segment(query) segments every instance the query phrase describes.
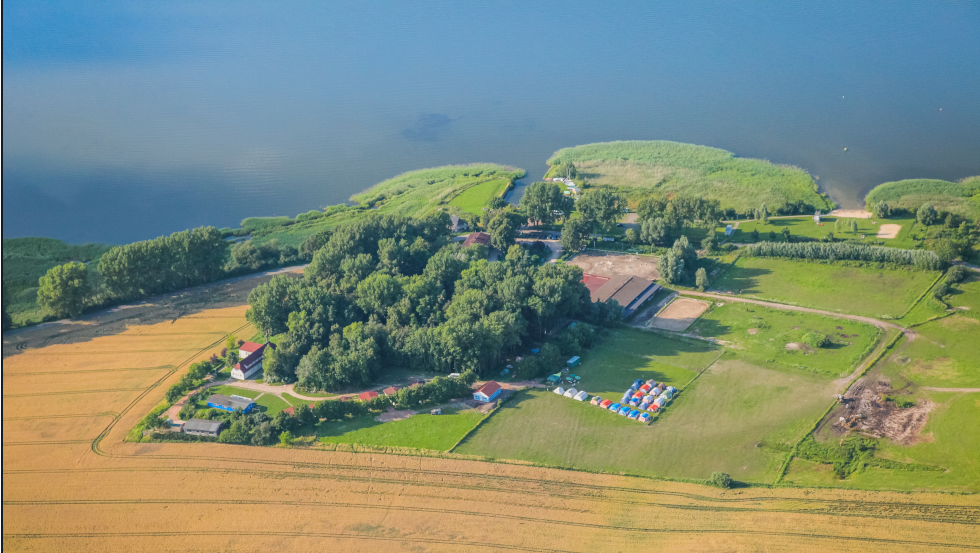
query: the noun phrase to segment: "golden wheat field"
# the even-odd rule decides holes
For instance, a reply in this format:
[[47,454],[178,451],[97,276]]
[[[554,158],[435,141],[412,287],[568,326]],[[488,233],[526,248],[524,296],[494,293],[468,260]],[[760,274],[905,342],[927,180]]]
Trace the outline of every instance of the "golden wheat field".
[[824,490],[746,488],[726,492],[698,485],[470,460],[385,454],[201,444],[136,444],[123,441],[128,431],[156,404],[189,363],[220,349],[228,332],[248,338],[253,332],[244,319],[246,293],[260,278],[212,286],[105,313],[79,323],[50,325],[3,336],[3,549],[44,551],[295,550],[340,551],[633,551],[664,548],[673,551],[940,551],[980,548],[980,499],[974,495],[882,493]]

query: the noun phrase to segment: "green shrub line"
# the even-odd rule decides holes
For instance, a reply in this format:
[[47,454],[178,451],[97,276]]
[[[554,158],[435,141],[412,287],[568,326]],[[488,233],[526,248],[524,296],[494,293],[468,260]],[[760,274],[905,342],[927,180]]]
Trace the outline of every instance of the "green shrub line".
[[486,421],[503,406],[503,404],[511,399],[514,395],[509,395],[509,396],[498,401],[496,406],[493,408],[467,432],[449,449],[445,451],[449,453],[452,453],[457,447],[471,435]]
[[[836,401],[829,406],[821,416],[817,418],[810,428],[793,446],[781,466],[773,485],[779,485],[784,477],[792,460],[797,455],[800,444],[810,436],[833,409],[837,405]],[[847,385],[841,394],[846,394],[849,389],[853,384],[867,373],[894,345],[898,339],[905,335],[900,331],[888,344],[884,346],[878,354],[872,358],[863,371]]]
[[908,315],[930,292],[945,276],[945,273],[940,273],[930,286],[926,288],[923,292],[906,310],[902,315],[895,319],[901,319]]
[[925,320],[917,323],[909,324],[910,328],[918,327],[927,323],[949,317],[956,314],[955,312],[948,312],[940,315],[936,315]]

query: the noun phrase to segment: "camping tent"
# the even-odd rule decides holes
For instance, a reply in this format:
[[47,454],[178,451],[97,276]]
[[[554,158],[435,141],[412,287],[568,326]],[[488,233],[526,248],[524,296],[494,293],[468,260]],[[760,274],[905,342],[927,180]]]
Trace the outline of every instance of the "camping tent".
[[574,399],[578,401],[583,401],[587,399],[588,398],[588,394],[584,391],[580,391],[579,393],[575,395],[573,399]]
[[603,400],[599,403],[599,407],[607,409],[612,405],[612,401],[607,399]]
[[601,397],[599,396],[593,396],[590,402],[593,405],[598,405],[603,401]]
[[563,395],[565,391],[564,389],[559,386],[554,389],[554,393],[559,395]]
[[651,416],[647,413],[643,413],[639,415],[638,420],[641,422],[645,422],[643,423],[649,422]]
[[565,391],[564,396],[565,397],[571,398],[575,396],[578,392],[575,388],[570,388]]
[[561,381],[562,377],[560,373],[556,373],[551,375],[547,377],[547,382],[557,383]]

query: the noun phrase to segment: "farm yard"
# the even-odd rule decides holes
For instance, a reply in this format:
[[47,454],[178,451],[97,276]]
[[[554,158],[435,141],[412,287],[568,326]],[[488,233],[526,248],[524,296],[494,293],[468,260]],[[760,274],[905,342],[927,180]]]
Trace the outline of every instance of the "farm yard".
[[647,324],[651,327],[659,329],[677,331],[684,331],[705,311],[710,307],[710,303],[688,298],[677,298],[661,311]]
[[[697,484],[490,462],[452,454],[382,453],[364,442],[387,443],[390,437],[367,435],[372,432],[420,432],[418,443],[441,448],[429,415],[362,428],[332,429],[331,436],[357,436],[358,444],[336,443],[305,447],[256,447],[206,443],[132,443],[123,438],[191,364],[221,348],[227,333],[250,337],[254,331],[244,318],[246,295],[258,279],[206,287],[91,316],[70,324],[33,328],[3,335],[4,549],[129,550],[230,550],[267,548],[345,550],[383,547],[390,551],[551,550],[571,551],[628,550],[644,543],[677,550],[774,549],[855,551],[888,548],[940,551],[974,545],[980,510],[976,496],[926,493],[912,495],[878,491],[778,488],[714,489]],[[512,410],[537,408],[542,416],[524,429],[601,466],[638,473],[649,467],[615,467],[630,449],[649,452],[668,468],[658,474],[706,471],[727,470],[738,479],[767,478],[776,459],[749,439],[789,440],[796,437],[812,407],[791,392],[799,385],[826,406],[822,380],[813,375],[761,368],[723,358],[719,347],[700,341],[672,338],[630,329],[583,356],[583,388],[618,393],[641,374],[685,389],[653,428],[544,391],[521,391],[472,435],[487,436],[483,427],[506,420]],[[609,431],[628,439],[645,432],[662,438],[655,445],[604,442]],[[470,416],[461,412],[439,420],[455,437]],[[717,420],[720,412],[735,418],[710,435],[699,419]],[[576,434],[577,417],[595,417],[598,432]],[[550,460],[540,450],[521,461]],[[957,412],[974,407],[966,402],[950,407]],[[596,451],[606,443],[613,449],[601,457]],[[732,446],[730,460],[717,453]],[[771,389],[773,401],[756,392]],[[775,419],[800,414],[800,421]]]
[[891,319],[901,317],[940,275],[932,271],[881,269],[866,267],[852,267],[813,262],[805,262],[779,259],[741,257],[712,285],[711,292],[738,294],[745,297],[872,317]]

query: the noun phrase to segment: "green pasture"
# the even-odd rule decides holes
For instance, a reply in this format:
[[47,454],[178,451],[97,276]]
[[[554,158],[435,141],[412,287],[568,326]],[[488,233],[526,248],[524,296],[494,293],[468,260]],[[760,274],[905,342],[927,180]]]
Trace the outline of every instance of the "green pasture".
[[235,395],[248,398],[253,400],[264,392],[239,388],[232,385],[223,385],[207,388],[204,399],[206,400],[207,396],[215,394],[226,395],[230,396]]
[[465,211],[478,215],[482,214],[483,210],[489,203],[492,198],[499,197],[508,188],[510,181],[507,179],[495,179],[469,187],[464,190],[458,195],[448,202],[449,205],[457,207]]
[[978,343],[980,336],[980,320],[957,314],[953,314],[915,327],[916,339],[888,358],[882,370],[886,375],[893,376],[893,387],[900,388],[907,381],[917,385],[944,388],[980,388],[980,359]]
[[[686,332],[716,339],[727,346],[729,356],[762,366],[793,371],[803,371],[833,377],[841,377],[852,371],[868,356],[882,334],[878,328],[867,324],[813,314],[773,309],[750,304],[721,302],[721,307],[716,307],[703,314]],[[811,332],[827,336],[831,343],[822,347],[814,348],[803,344],[806,334]]]
[[771,208],[802,200],[823,210],[831,209],[832,204],[818,193],[816,184],[811,176],[800,168],[774,165],[768,161],[736,157],[733,153],[716,148],[666,141],[617,141],[578,146],[559,150],[547,161],[552,167],[546,176],[559,169],[556,165],[570,162],[574,164],[583,183],[655,190],[666,194],[681,193],[719,200],[723,207],[732,207],[742,214],[765,203]]
[[378,422],[372,417],[360,417],[343,421],[324,421],[317,424],[316,433],[322,443],[342,443],[359,444],[380,447],[399,447],[445,451],[449,449],[477,424],[485,415],[475,411],[460,411],[458,412],[445,412],[441,415],[418,414],[404,420],[382,423]]
[[255,399],[256,407],[267,415],[271,417],[275,415],[281,411],[290,407],[290,404],[272,394],[266,393]]
[[[786,240],[783,234],[784,229],[789,229],[793,242],[803,238],[818,240],[832,233],[837,240],[855,240],[877,245],[880,241],[885,246],[901,248],[913,248],[914,244],[909,235],[915,223],[915,219],[858,219],[840,218],[841,230],[835,230],[835,223],[839,218],[823,216],[820,224],[814,222],[811,216],[786,218],[771,218],[766,225],[760,220],[751,220],[738,222],[738,226],[728,240],[735,243],[754,243],[751,233],[758,229],[760,241],[771,241],[782,242]],[[902,227],[897,237],[892,239],[876,238],[881,224],[896,224]],[[857,221],[858,231],[854,234],[848,229],[851,220]],[[719,227],[716,235],[720,240],[724,238],[724,227]]]
[[935,179],[910,179],[880,184],[869,192],[865,201],[869,207],[880,201],[885,201],[890,207],[910,210],[918,208],[927,203],[932,204],[937,210],[950,212],[975,220],[980,219],[980,176],[974,176],[959,182],[952,182]]
[[897,318],[902,316],[939,275],[935,272],[912,270],[880,269],[858,266],[776,259],[742,257],[712,285],[712,291],[735,293],[745,297],[791,304],[824,310],[861,315],[878,318]]
[[[670,404],[655,422],[648,426],[594,406],[555,395],[545,390],[525,390],[506,403],[454,451],[460,453],[503,459],[515,459],[562,467],[677,478],[708,478],[713,471],[725,471],[738,480],[750,482],[772,482],[776,477],[782,456],[756,445],[763,441],[789,444],[802,437],[832,401],[834,389],[831,380],[803,372],[793,374],[726,359],[712,364]],[[589,353],[585,364],[615,366],[615,339],[609,348]],[[638,373],[634,367],[624,368],[616,383],[630,381]],[[658,352],[653,346],[646,353],[653,358]],[[684,351],[682,342],[674,347]]]
[[799,459],[793,459],[784,479],[786,483],[802,486],[836,487],[873,490],[890,489],[906,491],[920,491],[937,490],[976,493],[980,491],[980,433],[974,431],[980,424],[980,393],[959,393],[919,391],[917,401],[929,400],[935,404],[921,434],[926,438],[919,443],[907,446],[895,444],[887,440],[879,440],[875,456],[900,462],[936,465],[945,468],[944,472],[884,469],[869,467],[842,480],[835,478],[830,466]]

